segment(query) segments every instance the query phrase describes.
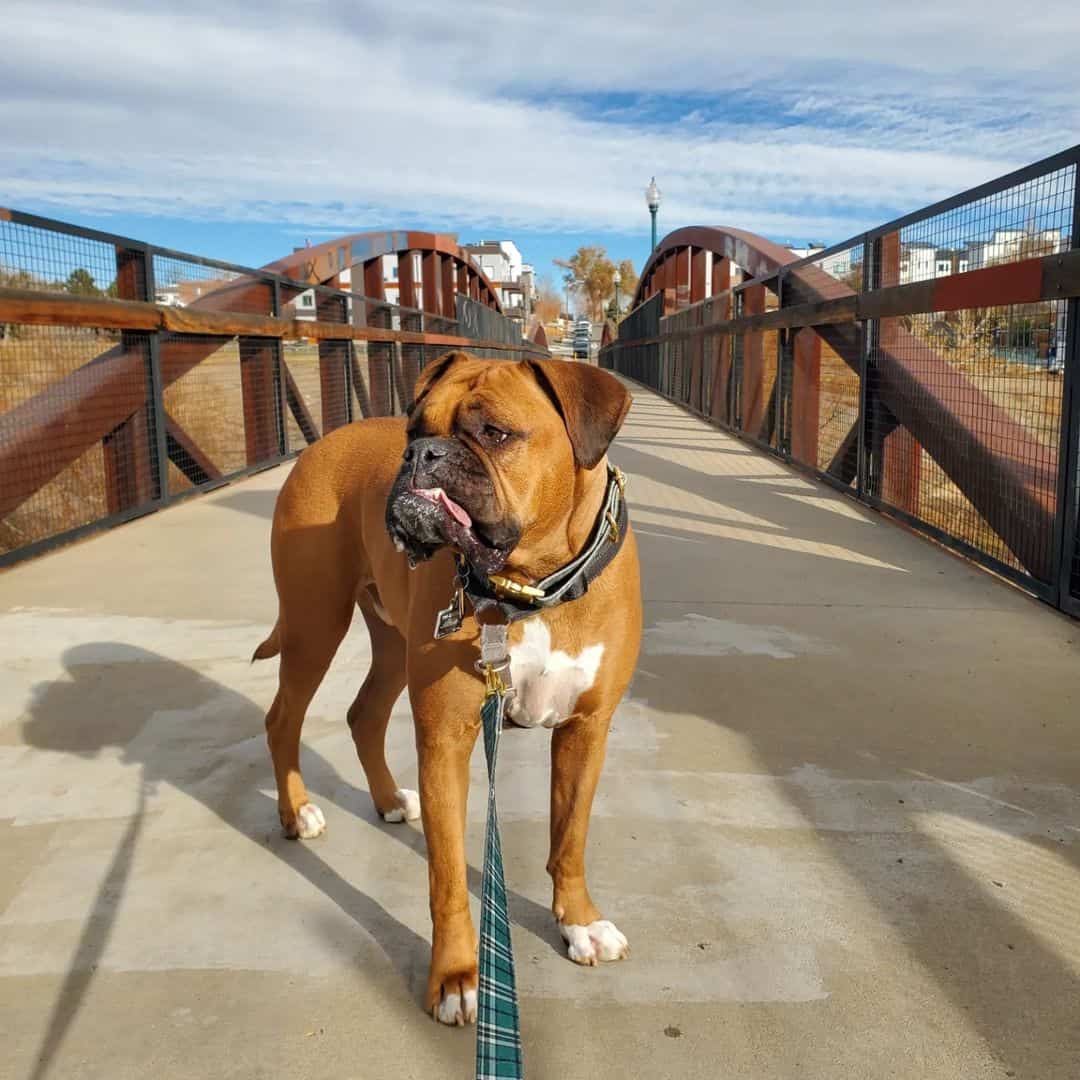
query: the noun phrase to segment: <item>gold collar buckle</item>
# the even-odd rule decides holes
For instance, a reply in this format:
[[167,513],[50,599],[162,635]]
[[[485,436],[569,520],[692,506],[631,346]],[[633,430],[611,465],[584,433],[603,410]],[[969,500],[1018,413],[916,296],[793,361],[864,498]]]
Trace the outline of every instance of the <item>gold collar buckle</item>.
[[532,600],[543,599],[545,595],[542,590],[532,586],[519,583],[501,575],[489,575],[489,581],[497,592],[514,599],[525,599]]

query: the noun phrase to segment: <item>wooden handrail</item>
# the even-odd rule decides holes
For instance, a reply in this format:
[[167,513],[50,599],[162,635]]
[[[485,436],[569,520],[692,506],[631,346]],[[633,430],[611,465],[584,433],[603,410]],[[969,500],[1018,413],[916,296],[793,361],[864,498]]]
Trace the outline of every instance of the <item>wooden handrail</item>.
[[528,341],[513,344],[448,334],[399,330],[314,320],[286,319],[270,316],[92,297],[81,297],[30,290],[0,288],[0,323],[77,327],[231,337],[237,335],[291,339],[376,341],[441,346],[448,348],[471,348],[513,353],[536,351],[546,356],[547,351]]

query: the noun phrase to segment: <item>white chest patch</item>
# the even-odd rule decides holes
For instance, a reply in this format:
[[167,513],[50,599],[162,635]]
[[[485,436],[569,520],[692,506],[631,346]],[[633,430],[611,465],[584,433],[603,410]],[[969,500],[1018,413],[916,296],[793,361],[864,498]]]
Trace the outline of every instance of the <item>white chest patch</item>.
[[509,649],[511,676],[516,693],[510,700],[507,715],[512,722],[520,726],[553,728],[562,723],[574,712],[579,696],[593,685],[605,650],[602,643],[586,647],[576,656],[552,648],[550,630],[538,615],[525,623],[523,639]]

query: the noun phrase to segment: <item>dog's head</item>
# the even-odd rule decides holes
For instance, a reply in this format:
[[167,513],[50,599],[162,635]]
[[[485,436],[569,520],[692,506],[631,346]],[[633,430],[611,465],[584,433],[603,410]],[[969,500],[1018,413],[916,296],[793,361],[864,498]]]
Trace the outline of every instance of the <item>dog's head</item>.
[[472,565],[487,573],[497,572],[523,541],[531,548],[542,544],[543,538],[567,524],[585,475],[600,464],[632,401],[623,384],[606,372],[586,364],[554,360],[513,363],[479,360],[454,351],[427,367],[418,380],[407,426],[408,441],[400,471],[388,499],[386,521],[392,540],[415,562],[429,558],[444,545],[461,553]]

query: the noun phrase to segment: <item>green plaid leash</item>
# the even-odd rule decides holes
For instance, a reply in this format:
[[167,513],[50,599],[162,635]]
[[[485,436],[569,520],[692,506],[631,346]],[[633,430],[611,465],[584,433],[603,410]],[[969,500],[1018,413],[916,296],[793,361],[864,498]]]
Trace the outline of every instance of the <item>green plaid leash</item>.
[[489,784],[481,904],[476,1071],[476,1080],[522,1080],[524,1072],[511,934],[496,805],[495,775],[499,740],[507,697],[511,692],[502,679],[509,676],[505,626],[483,626],[482,631],[481,662],[476,666],[485,674],[486,694],[481,711]]

